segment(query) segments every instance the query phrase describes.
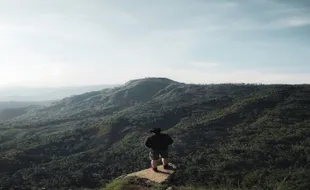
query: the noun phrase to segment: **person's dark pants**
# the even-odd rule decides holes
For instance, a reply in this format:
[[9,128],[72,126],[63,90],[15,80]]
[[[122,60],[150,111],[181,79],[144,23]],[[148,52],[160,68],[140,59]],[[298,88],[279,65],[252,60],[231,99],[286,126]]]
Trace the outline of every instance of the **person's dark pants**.
[[161,155],[161,158],[168,158],[168,149],[164,150],[151,150],[149,154],[150,161],[151,160],[159,160]]

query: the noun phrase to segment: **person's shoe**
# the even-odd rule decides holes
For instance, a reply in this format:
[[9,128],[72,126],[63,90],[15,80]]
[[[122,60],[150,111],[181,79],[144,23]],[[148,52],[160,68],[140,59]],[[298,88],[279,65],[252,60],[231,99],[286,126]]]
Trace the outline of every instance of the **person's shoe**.
[[158,172],[157,166],[156,168],[152,168],[152,169],[154,172]]
[[167,170],[172,168],[168,165],[164,165],[163,168]]

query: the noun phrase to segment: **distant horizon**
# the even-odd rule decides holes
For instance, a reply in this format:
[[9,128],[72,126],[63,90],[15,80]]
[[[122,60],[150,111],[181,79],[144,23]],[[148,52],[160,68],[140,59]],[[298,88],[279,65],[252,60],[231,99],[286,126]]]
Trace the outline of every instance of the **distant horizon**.
[[24,85],[14,85],[0,86],[0,89],[12,89],[19,88],[36,89],[53,89],[70,88],[79,88],[88,87],[105,86],[109,86],[122,85],[120,84],[107,84],[101,83],[103,84],[92,84],[86,85],[88,84],[82,85],[78,85],[56,86],[40,86]]
[[310,85],[310,83],[271,83],[251,82],[220,82],[216,83],[212,82],[202,82],[198,83],[194,82],[189,82],[177,80],[171,79],[173,78],[163,77],[158,77],[154,76],[156,77],[148,77],[134,78],[126,81],[122,83],[114,84],[105,83],[95,84],[83,84],[77,85],[79,84],[68,86],[70,85],[64,86],[34,86],[28,85],[30,86],[25,85],[13,86],[0,86],[0,90],[9,89],[16,89],[20,88],[25,89],[51,89],[49,90],[56,89],[63,89],[78,88],[97,87],[102,87],[106,88],[110,87],[121,86],[133,80],[140,80],[149,78],[150,79],[164,78],[180,83],[190,84],[207,85],[226,84],[244,84],[263,85]]
[[74,95],[82,94],[94,91],[99,91],[105,89],[110,89],[121,86],[125,85],[129,82],[134,80],[153,79],[163,78],[177,82],[182,84],[195,85],[221,85],[225,84],[238,85],[261,85],[265,86],[272,85],[291,85],[295,86],[302,85],[310,85],[310,84],[304,83],[299,84],[275,83],[266,84],[260,83],[247,83],[243,82],[237,83],[228,82],[224,83],[193,83],[175,80],[165,77],[144,77],[142,78],[138,78],[132,79],[121,84],[100,84],[94,85],[72,86],[48,87],[29,87],[25,86],[21,87],[7,87],[9,88],[0,87],[0,102],[40,102],[60,100],[60,99]]

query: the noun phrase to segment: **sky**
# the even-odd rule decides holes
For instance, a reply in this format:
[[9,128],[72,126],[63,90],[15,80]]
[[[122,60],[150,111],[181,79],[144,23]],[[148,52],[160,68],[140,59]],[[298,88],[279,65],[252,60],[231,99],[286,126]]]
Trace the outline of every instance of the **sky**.
[[305,0],[182,0],[54,0],[0,0],[0,87],[15,86],[48,87],[89,85],[102,84],[121,84],[133,79],[148,77],[166,77],[180,82],[195,83],[236,83],[291,84],[310,83],[310,2]]

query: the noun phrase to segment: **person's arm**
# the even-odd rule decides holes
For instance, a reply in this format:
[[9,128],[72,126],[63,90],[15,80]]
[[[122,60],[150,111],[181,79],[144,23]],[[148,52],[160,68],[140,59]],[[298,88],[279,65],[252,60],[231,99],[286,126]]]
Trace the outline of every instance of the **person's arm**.
[[153,147],[152,146],[152,144],[150,138],[147,138],[145,142],[145,146],[149,148]]
[[168,145],[172,145],[174,141],[173,140],[171,137],[172,136],[167,135],[168,139]]

